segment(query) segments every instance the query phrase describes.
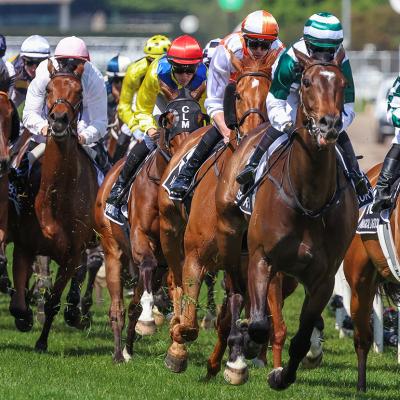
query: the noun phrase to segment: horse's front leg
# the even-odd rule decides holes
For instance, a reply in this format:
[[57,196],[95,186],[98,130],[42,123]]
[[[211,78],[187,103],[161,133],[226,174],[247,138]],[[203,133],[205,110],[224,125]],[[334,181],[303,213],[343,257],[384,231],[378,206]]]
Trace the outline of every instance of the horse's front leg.
[[4,293],[5,294],[9,294],[11,291],[11,282],[8,275],[7,266],[7,259],[5,255],[5,238],[4,231],[0,230],[0,284],[0,292]]
[[207,312],[203,319],[201,323],[201,327],[206,330],[214,328],[215,323],[216,319],[216,306],[214,297],[215,285],[217,277],[217,272],[206,272],[204,280],[207,286]]
[[[291,341],[289,349],[289,360],[288,365],[283,368],[277,368],[272,370],[268,376],[268,382],[270,387],[276,390],[280,390],[285,389],[295,382],[297,370],[300,363],[306,355],[310,348],[310,341],[316,322],[320,320],[322,312],[328,302],[333,290],[334,282],[334,277],[331,278],[325,275],[308,286],[309,289],[304,301],[300,318],[300,322],[298,331]],[[319,262],[319,268],[310,266],[310,274],[313,275],[313,271],[324,270],[322,262]],[[316,278],[315,271],[313,280]]]

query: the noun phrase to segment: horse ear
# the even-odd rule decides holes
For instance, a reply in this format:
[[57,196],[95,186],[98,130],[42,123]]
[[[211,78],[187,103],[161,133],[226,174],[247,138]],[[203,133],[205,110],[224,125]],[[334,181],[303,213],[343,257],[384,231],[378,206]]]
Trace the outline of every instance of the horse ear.
[[343,46],[341,46],[333,61],[334,64],[338,66],[342,66],[341,65],[343,61],[345,56],[345,52]]
[[74,73],[78,78],[81,78],[82,74],[83,74],[84,70],[85,63],[81,63],[75,68]]
[[231,61],[233,66],[236,70],[237,72],[241,72],[243,68],[242,62],[235,56],[233,52],[229,50],[229,52],[231,57]]
[[293,49],[294,53],[300,64],[304,69],[312,63],[312,59],[305,54],[293,47]]
[[53,76],[56,72],[55,66],[54,65],[51,59],[49,57],[48,62],[48,63],[47,67],[51,78],[52,76],[53,78]]

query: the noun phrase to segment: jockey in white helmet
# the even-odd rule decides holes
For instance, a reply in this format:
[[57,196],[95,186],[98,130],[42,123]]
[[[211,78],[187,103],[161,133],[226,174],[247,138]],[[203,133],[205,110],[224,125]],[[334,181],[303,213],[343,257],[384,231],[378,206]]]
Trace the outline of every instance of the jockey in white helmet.
[[203,50],[203,64],[205,64],[207,68],[209,68],[211,61],[216,49],[219,45],[221,43],[221,39],[220,38],[216,38],[209,41],[206,45]]
[[[90,57],[85,42],[78,37],[72,36],[61,39],[55,50],[54,57],[49,58],[57,69],[72,74],[79,64],[84,64],[84,71],[81,78],[83,90],[82,112],[78,126],[78,140],[83,145],[88,145],[97,152],[95,159],[104,173],[108,167],[107,159],[104,147],[97,143],[107,132],[107,100],[106,89],[103,77],[99,70],[90,62]],[[36,75],[28,89],[23,116],[23,124],[33,135],[33,140],[37,142],[45,142],[48,131],[48,124],[46,112],[46,89],[50,79],[48,68],[48,61],[40,62],[36,71]],[[93,152],[88,151],[89,155]]]

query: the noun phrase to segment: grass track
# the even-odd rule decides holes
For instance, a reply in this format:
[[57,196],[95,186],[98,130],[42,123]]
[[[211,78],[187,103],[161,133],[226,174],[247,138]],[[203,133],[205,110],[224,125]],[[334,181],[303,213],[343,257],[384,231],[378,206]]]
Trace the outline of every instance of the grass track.
[[[230,399],[297,399],[301,400],[320,399],[400,399],[400,368],[396,363],[396,353],[394,348],[386,348],[383,355],[370,354],[368,365],[368,391],[366,395],[356,395],[356,361],[352,341],[348,339],[340,340],[333,327],[334,323],[332,316],[325,312],[325,352],[322,366],[316,371],[299,370],[297,382],[284,392],[274,392],[266,385],[266,376],[271,367],[269,362],[267,369],[250,368],[250,378],[247,384],[240,387],[233,387],[226,384],[221,373],[211,382],[204,382],[207,359],[213,348],[215,333],[201,331],[199,339],[189,347],[189,365],[186,372],[179,375],[169,372],[164,366],[163,361],[169,342],[166,326],[154,336],[141,339],[135,345],[135,353],[132,362],[122,365],[114,365],[112,361],[113,340],[107,317],[107,306],[94,308],[95,313],[92,328],[84,333],[65,326],[61,312],[55,321],[49,340],[49,350],[47,354],[37,354],[32,350],[40,332],[40,326],[36,321],[32,333],[21,333],[16,331],[13,320],[8,313],[8,297],[0,295],[0,399],[27,399],[31,400],[60,399],[136,399],[140,400],[167,399]],[[284,312],[290,336],[294,333],[303,296],[301,288],[285,304]],[[284,354],[284,361],[287,361],[287,345]]]

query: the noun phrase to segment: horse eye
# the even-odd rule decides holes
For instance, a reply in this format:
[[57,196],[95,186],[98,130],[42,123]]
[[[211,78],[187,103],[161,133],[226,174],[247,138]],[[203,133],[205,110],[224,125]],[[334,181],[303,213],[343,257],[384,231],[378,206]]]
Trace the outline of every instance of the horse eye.
[[311,82],[308,78],[304,78],[302,81],[303,84],[307,89],[310,85],[311,87]]

